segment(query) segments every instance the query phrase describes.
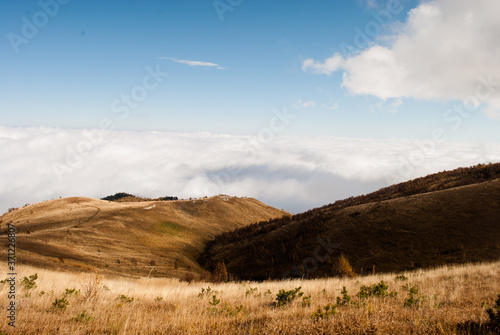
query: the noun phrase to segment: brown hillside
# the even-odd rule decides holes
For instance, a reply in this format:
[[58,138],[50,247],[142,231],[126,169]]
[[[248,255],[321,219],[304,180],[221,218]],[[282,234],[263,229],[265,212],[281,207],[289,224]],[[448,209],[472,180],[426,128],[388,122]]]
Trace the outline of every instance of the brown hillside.
[[[237,279],[262,280],[269,278],[296,277],[317,277],[341,275],[349,275],[345,260],[349,262],[355,273],[401,271],[455,263],[498,260],[500,256],[500,178],[495,180],[387,200],[370,202],[342,207],[334,204],[285,219],[260,223],[218,236],[208,247],[202,262],[209,270],[218,262],[224,261],[230,274]],[[360,201],[364,199],[351,198],[351,202]],[[458,178],[455,183],[461,184]]]
[[[198,278],[204,273],[196,261],[205,247],[205,242],[212,239],[215,235],[256,222],[289,215],[287,212],[273,208],[251,198],[240,198],[221,195],[207,199],[174,201],[113,202],[80,197],[67,198],[49,201],[27,206],[5,214],[0,219],[0,231],[5,240],[6,224],[11,222],[16,226],[17,232],[16,246],[18,263],[39,266],[52,269],[83,270],[95,269],[101,272],[124,275],[148,275],[186,278]],[[0,251],[0,257],[6,258],[7,247]]]

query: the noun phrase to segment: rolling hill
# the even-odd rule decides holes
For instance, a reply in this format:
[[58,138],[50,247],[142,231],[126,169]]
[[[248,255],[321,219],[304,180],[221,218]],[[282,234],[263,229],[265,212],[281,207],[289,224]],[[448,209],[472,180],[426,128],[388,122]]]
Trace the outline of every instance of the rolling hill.
[[210,242],[200,262],[206,269],[213,269],[217,263],[224,262],[233,278],[245,280],[259,280],[295,277],[315,278],[325,276],[352,275],[351,268],[354,273],[393,272],[431,267],[447,264],[498,260],[500,256],[500,174],[500,164],[489,164],[443,172],[385,188],[370,194],[347,199],[293,216],[254,224],[231,232],[223,233]]
[[[259,221],[291,215],[286,212],[266,205],[252,198],[240,198],[222,195],[211,198],[175,201],[152,201],[114,202],[81,197],[76,197],[47,201],[14,210],[0,217],[0,233],[5,236],[7,223],[11,222],[16,226],[17,234],[16,242],[18,263],[32,265],[50,269],[80,271],[96,270],[103,273],[131,276],[162,276],[195,279],[206,274],[196,261],[204,249],[206,242],[218,234]],[[7,248],[1,248],[0,255],[6,260]]]

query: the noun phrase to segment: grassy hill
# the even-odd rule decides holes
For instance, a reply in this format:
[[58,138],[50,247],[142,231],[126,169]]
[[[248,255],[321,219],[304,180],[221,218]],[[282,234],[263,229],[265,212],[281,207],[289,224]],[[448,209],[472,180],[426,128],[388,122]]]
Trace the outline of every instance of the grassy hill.
[[[60,269],[78,271],[95,269],[102,273],[139,276],[147,275],[197,279],[205,273],[196,261],[204,249],[206,241],[223,232],[248,225],[254,222],[290,215],[287,212],[268,206],[254,199],[222,196],[203,199],[176,201],[152,201],[114,202],[80,197],[76,197],[47,201],[14,210],[0,217],[0,233],[5,236],[7,222],[11,222],[17,227],[17,262],[51,269]],[[6,258],[7,248],[1,248],[0,257]]]
[[201,262],[208,269],[212,269],[218,262],[225,262],[228,272],[235,278],[252,280],[277,279],[285,277],[304,277],[308,278],[378,272],[400,271],[437,266],[443,264],[498,260],[500,256],[500,174],[500,164],[490,164],[444,172],[392,186],[370,194],[348,199],[287,218],[258,223],[217,236],[215,240],[210,242]]

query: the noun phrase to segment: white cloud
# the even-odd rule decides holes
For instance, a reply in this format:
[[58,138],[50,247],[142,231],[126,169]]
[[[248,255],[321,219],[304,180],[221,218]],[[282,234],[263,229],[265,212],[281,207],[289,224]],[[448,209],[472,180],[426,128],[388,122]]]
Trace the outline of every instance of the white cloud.
[[392,102],[391,106],[395,108],[399,108],[403,103],[402,99],[400,98],[397,99],[393,102]]
[[303,62],[303,69],[315,73],[329,74],[339,70],[343,71],[343,86],[353,95],[371,95],[383,99],[413,97],[418,99],[461,100],[477,106],[484,103],[486,107],[485,112],[491,117],[500,117],[500,21],[497,14],[500,10],[500,2],[496,0],[436,0],[424,2],[409,12],[407,21],[393,38],[390,46],[373,45],[352,56],[345,58],[338,53],[323,62],[308,59]]
[[330,75],[332,73],[340,69],[344,66],[345,61],[341,55],[336,53],[330,58],[329,58],[322,63],[310,58],[305,60],[302,65],[302,69],[305,71],[310,71],[314,73]]
[[291,107],[296,108],[310,108],[315,107],[316,103],[315,101],[311,100],[307,101],[303,101],[300,99]]
[[447,143],[433,147],[431,143],[397,139],[378,140],[323,137],[276,137],[271,143],[261,143],[257,136],[216,135],[207,133],[185,134],[176,133],[84,130],[71,130],[51,128],[22,128],[0,127],[0,212],[29,203],[69,196],[86,196],[98,198],[121,191],[148,197],[172,195],[184,197],[224,194],[254,197],[271,205],[295,212],[302,211],[354,195],[365,194],[390,184],[448,169],[500,160],[500,145]]
[[218,69],[224,69],[223,67],[215,63],[209,62],[200,61],[186,60],[178,59],[171,57],[158,57],[158,59],[165,59],[178,63],[185,64],[189,66],[194,66],[211,67],[215,67]]

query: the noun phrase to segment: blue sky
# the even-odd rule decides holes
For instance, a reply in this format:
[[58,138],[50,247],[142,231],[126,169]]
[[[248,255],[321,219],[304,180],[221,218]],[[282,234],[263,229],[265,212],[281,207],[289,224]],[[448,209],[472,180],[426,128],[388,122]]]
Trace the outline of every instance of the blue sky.
[[0,0],[0,190],[0,210],[46,199],[77,195],[100,197],[122,191],[148,197],[174,195],[183,197],[225,194],[254,197],[294,213],[438,171],[476,164],[500,161],[500,29],[499,0],[407,0],[299,1],[291,0],[87,1],[69,0],[12,1]]
[[[388,138],[427,138],[434,127],[443,124],[442,115],[457,99],[426,99],[406,97],[400,101],[383,101],[371,94],[356,94],[342,86],[342,70],[326,75],[303,70],[303,63],[307,58],[322,61],[341,51],[343,43],[355,46],[356,53],[368,48],[368,43],[356,48],[355,39],[360,29],[371,44],[388,44],[384,37],[398,32],[397,28],[406,23],[409,11],[421,4],[416,1],[245,1],[83,1],[72,0],[65,4],[47,0],[43,4],[58,3],[57,13],[30,39],[14,48],[8,34],[13,33],[22,38],[23,18],[34,24],[43,8],[37,1],[2,1],[0,28],[4,37],[0,45],[2,82],[1,109],[2,124],[10,126],[53,126],[67,128],[97,128],[102,117],[117,117],[110,107],[113,101],[140,84],[148,67],[159,67],[170,75],[133,109],[126,119],[116,119],[114,123],[118,129],[253,134],[266,125],[275,108],[287,108],[295,111],[297,121],[283,131],[288,134]],[[494,122],[483,113],[477,112],[459,132],[450,132],[451,139],[462,141],[498,141],[498,119]],[[387,5],[396,8],[374,37],[366,28],[368,23],[379,22],[373,14],[388,10]],[[221,66],[194,66],[175,62],[170,59],[210,62]],[[295,108],[303,103],[307,107]]]

